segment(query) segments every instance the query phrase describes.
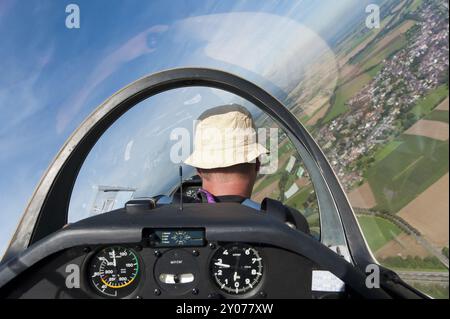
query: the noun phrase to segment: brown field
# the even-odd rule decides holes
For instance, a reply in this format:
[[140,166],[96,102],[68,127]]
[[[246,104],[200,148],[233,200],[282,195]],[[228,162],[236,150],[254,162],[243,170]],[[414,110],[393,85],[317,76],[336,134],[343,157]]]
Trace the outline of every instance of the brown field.
[[362,61],[357,65],[347,64],[348,60],[354,55],[355,55],[360,51],[365,48],[378,33],[378,32],[372,36],[362,43],[349,54],[345,57],[339,60],[339,65],[341,66],[340,75],[342,79],[354,77],[358,73],[362,72],[361,66],[372,57],[389,45],[393,41],[394,41],[402,34],[409,30],[416,22],[409,20],[406,21],[394,30],[381,39],[372,50],[370,55],[368,56]]
[[257,202],[261,202],[264,198],[269,197],[273,198],[272,194],[276,192],[278,189],[278,181],[274,181],[274,182],[270,184],[259,192],[252,195],[252,199]]
[[406,131],[403,133],[411,135],[418,135],[440,140],[445,141],[449,139],[449,125],[445,122],[425,120],[421,119]]
[[306,124],[310,126],[315,125],[320,119],[324,117],[327,112],[327,111],[329,107],[329,103],[325,104],[327,105],[322,106],[322,108],[315,114],[310,118]]
[[448,173],[440,179],[417,197],[400,211],[398,215],[404,219],[414,227],[420,231],[425,238],[438,247],[448,246],[449,240],[449,175]]
[[310,179],[305,177],[302,177],[298,179],[297,178],[296,182],[300,189],[304,188],[310,185],[311,183]]
[[435,110],[448,111],[449,111],[449,99],[448,97],[436,107]]
[[354,75],[359,73],[363,71],[359,65],[346,64],[344,65],[343,65],[340,71],[340,74],[342,79],[349,79],[353,77]]
[[403,34],[409,30],[415,23],[415,21],[409,20],[407,20],[399,26],[393,31],[389,33],[378,42],[373,51],[374,56],[377,52],[382,50],[390,44],[391,42],[396,40],[398,36],[402,35]]
[[[376,35],[380,32],[381,28],[380,29],[361,43],[345,56],[342,57],[338,59],[338,64],[340,68],[343,68],[344,66],[348,66],[348,61],[362,50],[374,39]],[[342,73],[340,77],[343,77]]]
[[295,99],[295,105],[291,111],[298,117],[305,115],[311,116],[330,99],[335,89],[338,78],[338,69],[334,54],[330,52],[327,52],[318,57],[313,64],[307,66],[302,80],[289,94],[289,98]]
[[348,195],[350,202],[353,207],[368,209],[373,207],[376,205],[376,201],[370,186],[368,182],[365,182],[364,184],[350,192]]
[[382,259],[388,257],[399,256],[404,257],[411,256],[426,257],[430,255],[425,248],[416,241],[414,237],[403,233],[387,243],[377,251],[375,252],[376,258],[380,258]]
[[328,102],[330,97],[328,96],[317,96],[309,102],[304,105],[303,106],[303,110],[306,115],[311,116],[319,109],[325,104]]
[[288,152],[287,152],[280,157],[279,156],[278,162],[278,166],[277,170],[278,170],[282,167],[284,167],[287,163],[292,154],[292,151]]

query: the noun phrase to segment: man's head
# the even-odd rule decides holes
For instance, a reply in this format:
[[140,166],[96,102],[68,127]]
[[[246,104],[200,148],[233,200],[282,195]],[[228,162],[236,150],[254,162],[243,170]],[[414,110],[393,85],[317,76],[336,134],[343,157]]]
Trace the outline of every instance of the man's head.
[[205,169],[197,168],[198,173],[202,180],[203,188],[217,196],[226,195],[238,195],[244,197],[250,197],[259,170],[260,164],[259,159],[254,163],[242,163],[227,167],[221,168]]
[[216,107],[205,112],[199,117],[197,122],[194,143],[194,151],[184,163],[196,167],[203,183],[203,188],[217,196],[224,195],[238,195],[249,198],[260,166],[259,156],[268,152],[261,144],[257,143],[255,126],[251,114],[242,106],[234,104]]

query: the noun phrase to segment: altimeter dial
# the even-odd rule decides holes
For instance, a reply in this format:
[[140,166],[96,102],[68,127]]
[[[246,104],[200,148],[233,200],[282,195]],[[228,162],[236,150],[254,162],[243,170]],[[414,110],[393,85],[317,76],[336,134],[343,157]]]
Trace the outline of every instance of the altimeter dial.
[[236,295],[246,294],[256,289],[261,282],[263,277],[263,261],[259,252],[254,248],[248,245],[242,244],[232,244],[218,249],[213,256],[211,263],[211,271],[213,279],[219,289],[229,294]]

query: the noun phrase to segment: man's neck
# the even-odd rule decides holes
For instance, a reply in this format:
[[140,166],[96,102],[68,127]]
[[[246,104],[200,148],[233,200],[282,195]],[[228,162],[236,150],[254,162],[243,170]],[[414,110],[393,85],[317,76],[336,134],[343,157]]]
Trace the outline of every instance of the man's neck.
[[204,179],[202,187],[204,189],[215,196],[235,195],[247,198],[251,198],[252,188],[246,183],[233,182],[227,183],[220,183],[220,185],[216,183],[210,183]]

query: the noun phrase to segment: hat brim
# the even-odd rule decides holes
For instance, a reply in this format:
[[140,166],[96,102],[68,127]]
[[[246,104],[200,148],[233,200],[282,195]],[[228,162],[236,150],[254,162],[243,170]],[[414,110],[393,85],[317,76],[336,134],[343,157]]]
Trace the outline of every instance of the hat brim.
[[208,169],[229,167],[234,165],[246,163],[250,163],[257,159],[260,156],[264,154],[269,154],[269,151],[262,145],[258,143],[246,146],[245,153],[243,150],[231,158],[224,156],[218,156],[222,158],[218,158],[217,156],[211,156],[204,154],[200,151],[196,150],[183,162],[186,164],[197,168]]

